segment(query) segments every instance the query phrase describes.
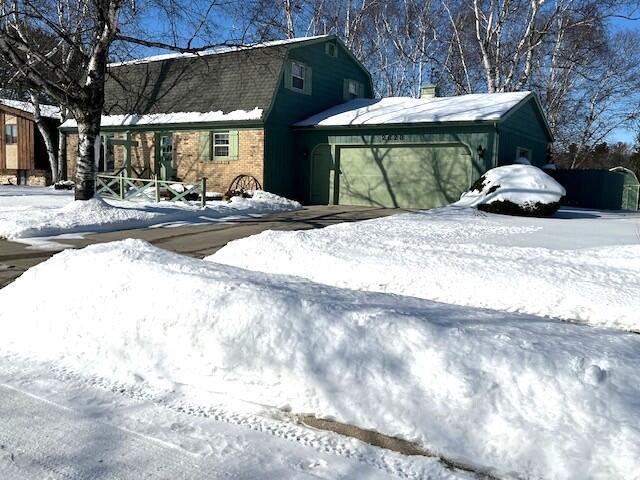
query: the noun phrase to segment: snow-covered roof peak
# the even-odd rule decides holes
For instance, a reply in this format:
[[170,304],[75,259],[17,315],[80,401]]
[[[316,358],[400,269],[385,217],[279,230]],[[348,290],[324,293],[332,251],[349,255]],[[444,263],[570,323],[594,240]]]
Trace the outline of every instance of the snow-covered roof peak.
[[[29,102],[9,99],[0,98],[0,104],[8,107],[23,111],[33,115],[35,111],[33,104]],[[44,104],[40,104],[41,116],[47,118],[60,119],[60,111],[59,107],[52,105]]]
[[295,124],[295,126],[330,126],[373,125],[419,123],[490,121],[498,120],[532,93],[528,91],[521,92],[472,94],[448,97],[439,97],[424,99],[405,97],[390,97],[379,99],[355,99],[317,114]]
[[215,48],[194,53],[174,53],[162,54],[126,61],[109,63],[108,67],[117,67],[125,65],[134,65],[179,58],[192,58],[219,54],[237,51],[277,46],[303,42],[323,38],[329,38],[331,35],[317,35],[319,36],[300,37],[289,39],[270,41],[244,45],[234,45],[222,46]]

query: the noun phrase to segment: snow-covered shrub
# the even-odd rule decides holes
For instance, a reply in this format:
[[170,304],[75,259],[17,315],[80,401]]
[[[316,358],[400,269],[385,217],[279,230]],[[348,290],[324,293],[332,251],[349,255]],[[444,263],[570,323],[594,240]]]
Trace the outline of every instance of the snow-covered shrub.
[[566,193],[565,189],[554,179],[535,166],[517,164],[493,168],[480,177],[455,205],[462,206],[472,206],[486,212],[512,215],[544,217],[553,215],[559,207],[561,199]]

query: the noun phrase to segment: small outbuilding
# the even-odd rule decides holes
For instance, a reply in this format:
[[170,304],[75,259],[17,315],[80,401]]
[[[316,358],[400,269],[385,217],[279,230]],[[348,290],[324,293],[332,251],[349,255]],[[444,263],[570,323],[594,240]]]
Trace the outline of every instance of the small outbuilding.
[[[2,134],[0,138],[0,184],[47,185],[50,176],[47,152],[44,140],[36,125],[34,115],[34,108],[32,103],[9,99],[0,99],[0,127]],[[41,116],[52,135],[54,144],[57,145],[58,126],[60,125],[59,108],[49,105],[40,105]]]
[[493,167],[520,162],[540,166],[546,163],[547,152],[553,137],[536,95],[530,92],[475,94],[439,98],[435,86],[424,87],[421,98],[392,97],[379,99],[359,98],[331,108],[295,124],[296,154],[302,164],[302,184],[308,186],[306,202],[314,204],[342,204],[410,208],[431,208],[453,202],[482,174]]

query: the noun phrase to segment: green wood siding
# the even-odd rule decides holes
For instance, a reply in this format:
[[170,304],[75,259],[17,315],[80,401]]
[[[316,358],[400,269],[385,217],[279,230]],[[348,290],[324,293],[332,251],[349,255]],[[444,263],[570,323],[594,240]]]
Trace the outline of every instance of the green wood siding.
[[532,98],[503,119],[499,124],[499,142],[498,165],[512,164],[516,159],[518,148],[524,148],[531,151],[531,160],[533,165],[540,166],[545,164],[547,145],[551,141],[544,126],[544,122],[534,100]]
[[270,111],[265,122],[265,160],[264,185],[267,190],[295,198],[309,195],[308,185],[301,185],[302,166],[294,154],[294,133],[291,125],[312,115],[343,102],[344,86],[344,79],[351,78],[364,84],[364,97],[371,98],[373,94],[369,75],[340,44],[336,43],[338,54],[335,58],[325,54],[325,45],[328,41],[299,46],[292,46],[289,51],[288,60],[296,60],[312,68],[312,78],[309,84],[311,90],[309,96],[286,88],[284,71]]

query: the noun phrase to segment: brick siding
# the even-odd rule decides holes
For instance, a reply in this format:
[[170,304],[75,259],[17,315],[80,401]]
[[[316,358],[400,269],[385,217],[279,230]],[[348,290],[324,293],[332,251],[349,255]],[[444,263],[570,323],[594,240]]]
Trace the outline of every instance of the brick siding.
[[[198,182],[202,177],[207,177],[207,190],[225,193],[231,182],[237,175],[246,174],[254,176],[262,183],[264,174],[264,129],[238,130],[238,158],[233,160],[201,160],[199,153],[200,131],[178,131],[173,133],[173,162],[174,174],[177,180],[190,183]],[[156,172],[155,157],[154,132],[132,132],[130,139],[139,142],[137,146],[131,147],[131,165],[137,172],[149,167],[152,172]],[[77,134],[68,134],[67,139],[68,144],[67,159],[69,178],[74,178],[77,152]],[[117,145],[114,148],[114,162],[116,170],[124,166],[124,155],[125,147]],[[124,134],[118,133],[115,138],[124,138]]]

